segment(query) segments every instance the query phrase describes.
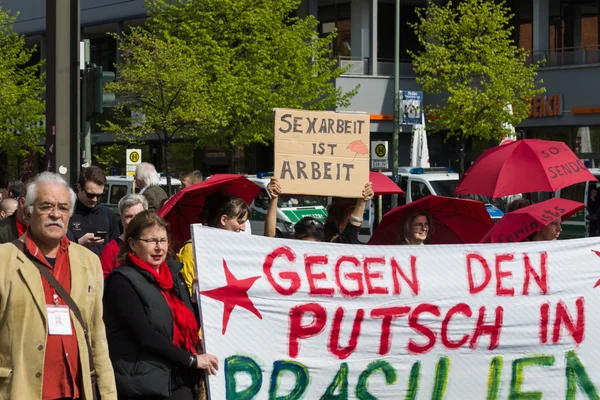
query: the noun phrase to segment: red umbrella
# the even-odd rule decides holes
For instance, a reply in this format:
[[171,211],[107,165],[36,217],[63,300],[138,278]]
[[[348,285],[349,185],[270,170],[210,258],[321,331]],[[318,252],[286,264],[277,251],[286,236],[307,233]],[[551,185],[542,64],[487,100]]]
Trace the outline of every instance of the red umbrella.
[[457,187],[456,194],[479,194],[494,198],[520,193],[541,192],[553,192],[559,189],[581,182],[597,180],[587,169],[583,162],[573,153],[565,143],[561,142],[536,139],[524,139],[492,148],[483,153],[468,170],[463,179]]
[[467,199],[453,198],[441,196],[429,195],[418,200],[396,208],[387,213],[384,217],[371,238],[368,244],[383,245],[390,245],[397,244],[406,217],[418,210],[425,210],[432,215],[434,231],[431,243],[436,244],[447,244],[478,243],[494,224],[487,211],[485,204],[481,202]]
[[250,204],[253,200],[260,190],[260,187],[243,176],[234,174],[217,174],[204,181],[186,188],[182,190],[168,200],[157,212],[162,217],[170,224],[171,234],[174,248],[177,249],[186,241],[190,239],[190,225],[199,222],[204,206],[205,201],[207,196],[215,192],[217,189],[224,188],[228,194],[236,196]]
[[488,233],[484,237],[480,242],[485,243],[519,242],[548,225],[560,217],[563,220],[568,219],[572,215],[585,208],[585,204],[578,202],[560,198],[551,198],[551,199],[519,209],[504,215]]
[[369,179],[372,184],[372,187],[375,195],[394,194],[404,194],[404,191],[392,180],[382,173],[370,171]]

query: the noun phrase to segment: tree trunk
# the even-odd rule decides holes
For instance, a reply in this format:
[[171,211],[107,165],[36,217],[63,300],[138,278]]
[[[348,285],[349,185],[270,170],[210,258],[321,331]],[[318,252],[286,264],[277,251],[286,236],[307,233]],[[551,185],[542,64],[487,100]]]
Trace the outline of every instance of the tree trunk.
[[229,148],[230,164],[229,169],[232,174],[236,173],[236,149],[230,143]]
[[167,193],[170,198],[172,194],[171,175],[170,171],[169,158],[169,146],[170,144],[168,140],[163,141],[163,157],[165,168],[165,172],[167,180]]
[[460,137],[459,164],[459,180],[462,180],[463,177],[465,172],[465,137],[464,133],[461,133]]

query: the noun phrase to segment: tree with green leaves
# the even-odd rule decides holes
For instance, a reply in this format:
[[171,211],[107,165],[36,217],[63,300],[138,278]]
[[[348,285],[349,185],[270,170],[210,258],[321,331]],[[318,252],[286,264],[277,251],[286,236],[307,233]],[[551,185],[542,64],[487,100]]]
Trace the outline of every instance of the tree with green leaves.
[[539,87],[541,80],[536,82],[537,64],[529,63],[527,51],[517,47],[511,37],[512,27],[509,23],[512,16],[505,3],[486,0],[466,0],[439,6],[429,0],[426,8],[419,10],[419,21],[412,26],[416,32],[422,51],[411,54],[418,82],[426,93],[441,94],[441,101],[426,108],[428,114],[437,117],[430,122],[431,130],[449,130],[448,136],[458,136],[461,143],[460,174],[464,174],[464,138],[473,137],[487,140],[498,139],[511,132],[507,124],[515,126],[529,115],[529,100],[535,96],[545,90]]
[[206,130],[214,131],[220,120],[220,111],[212,105],[208,80],[199,61],[190,47],[184,40],[142,27],[136,27],[120,39],[119,45],[123,53],[123,63],[118,66],[118,80],[107,85],[105,91],[116,93],[117,101],[114,111],[116,120],[108,121],[104,127],[118,138],[133,142],[140,142],[153,137],[158,137],[162,144],[164,165],[170,189],[169,147],[174,138],[196,137]]
[[[119,68],[118,81],[110,87],[116,90],[120,96],[127,96],[128,102],[120,101],[120,107],[136,108],[147,117],[144,123],[131,124],[123,129],[130,130],[135,126],[139,133],[149,134],[159,131],[149,120],[152,109],[166,118],[167,112],[181,117],[186,115],[200,125],[187,125],[176,131],[180,136],[184,134],[195,138],[198,145],[228,147],[232,154],[250,143],[267,143],[272,140],[273,108],[280,107],[321,110],[347,106],[357,89],[344,93],[333,82],[346,70],[338,68],[330,50],[332,35],[321,38],[317,33],[318,22],[312,15],[302,19],[293,16],[301,0],[182,0],[175,2],[167,0],[147,0],[148,18],[144,30],[131,32],[139,37],[144,31],[144,40],[150,42],[174,42],[186,52],[178,59],[174,53],[169,56],[173,69],[177,63],[181,71],[150,64],[161,58],[155,55],[147,58],[147,63],[139,63],[139,45],[128,36],[121,40],[121,48],[124,52],[124,64]],[[165,76],[165,83],[169,82],[179,95],[184,92],[194,92],[194,107],[186,107],[187,100],[182,102],[180,112],[173,112],[173,107],[140,106],[141,104],[162,102],[154,76],[159,72]],[[173,85],[173,81],[181,81],[181,74],[188,74],[192,82],[183,86]]]
[[0,151],[13,155],[24,156],[34,150],[43,152],[44,148],[39,143],[45,131],[43,124],[45,116],[45,103],[41,96],[44,90],[44,75],[40,73],[41,63],[32,64],[31,59],[36,48],[26,48],[24,37],[13,31],[13,26],[16,16],[11,16],[9,11],[0,9]]

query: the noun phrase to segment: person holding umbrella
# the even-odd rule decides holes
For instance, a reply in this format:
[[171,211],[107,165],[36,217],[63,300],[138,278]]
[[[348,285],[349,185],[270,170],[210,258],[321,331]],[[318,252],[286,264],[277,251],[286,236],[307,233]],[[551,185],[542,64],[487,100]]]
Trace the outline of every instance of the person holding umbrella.
[[584,204],[579,202],[555,197],[539,203],[535,203],[515,210],[507,214],[494,225],[485,236],[481,239],[480,243],[498,243],[532,241],[544,241],[557,240],[560,236],[562,229],[561,225],[562,221],[567,219],[585,208]]
[[[235,196],[229,195],[225,189],[220,189],[207,197],[204,206],[201,222],[203,225],[235,232],[244,232],[246,228],[246,223],[250,215],[250,209],[247,203],[243,200]],[[193,295],[193,286],[196,279],[194,256],[194,250],[192,241],[188,240],[182,247],[177,254],[177,260],[183,264],[182,273],[190,294]]]
[[404,245],[422,245],[430,241],[433,234],[434,228],[431,215],[426,210],[418,210],[407,216],[402,224],[403,228],[399,240],[399,244]]
[[549,224],[545,226],[538,231],[531,235],[531,241],[548,241],[557,240],[562,232],[562,228],[561,223],[562,221],[560,217]]

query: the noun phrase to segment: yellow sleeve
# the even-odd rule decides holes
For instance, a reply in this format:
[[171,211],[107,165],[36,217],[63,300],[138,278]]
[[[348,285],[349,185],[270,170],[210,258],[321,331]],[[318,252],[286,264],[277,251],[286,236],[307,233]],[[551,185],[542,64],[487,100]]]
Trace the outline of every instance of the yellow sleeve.
[[196,275],[195,270],[193,247],[191,242],[184,245],[180,250],[177,255],[177,260],[183,264],[183,269],[182,267],[181,273],[189,290],[190,296],[193,296],[192,289],[193,278],[194,279]]

